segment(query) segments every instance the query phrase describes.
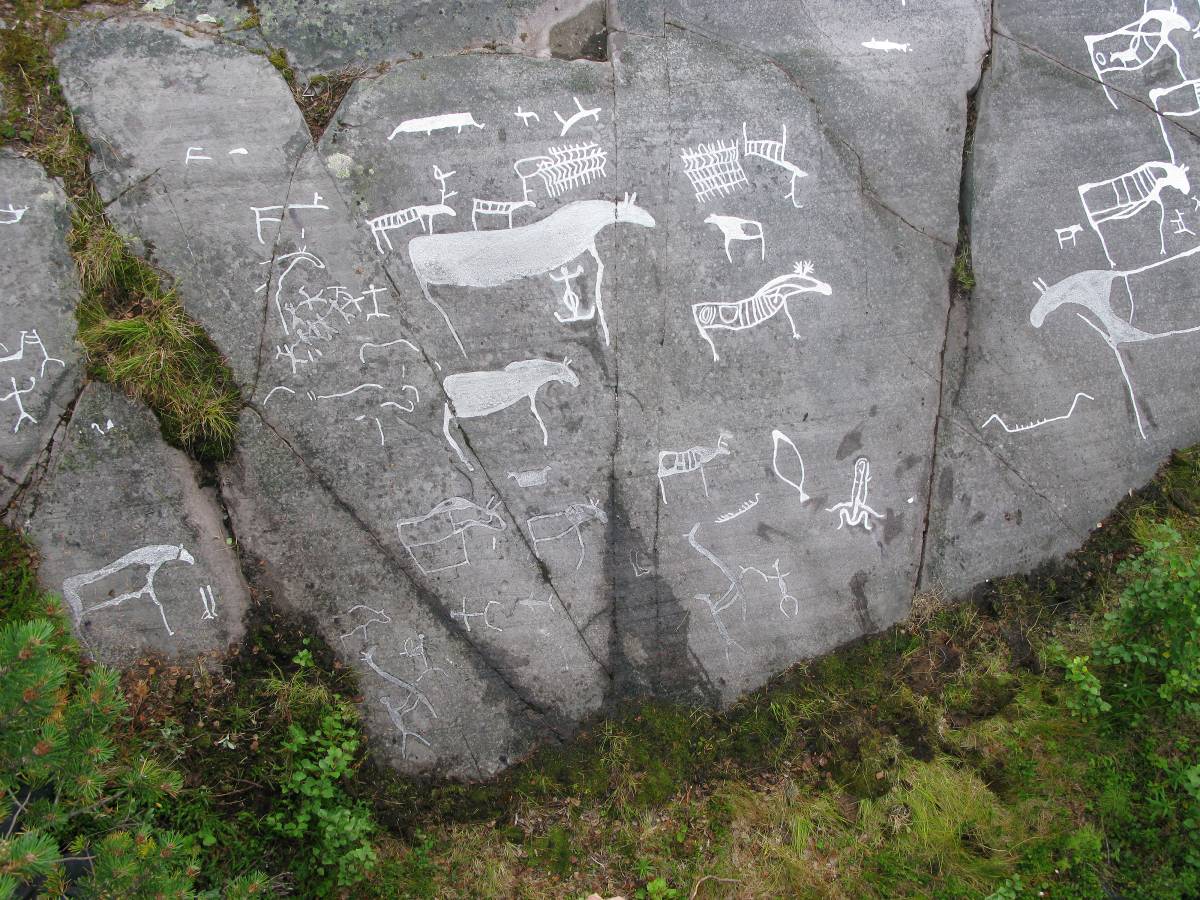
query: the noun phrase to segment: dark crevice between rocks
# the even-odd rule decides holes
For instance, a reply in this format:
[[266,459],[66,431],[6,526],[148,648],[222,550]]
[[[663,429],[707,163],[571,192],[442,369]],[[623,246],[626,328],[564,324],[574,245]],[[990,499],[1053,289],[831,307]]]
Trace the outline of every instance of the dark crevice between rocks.
[[483,665],[512,696],[560,740],[565,740],[573,730],[572,724],[563,720],[560,715],[524,695],[483,648],[462,636],[461,629],[434,595],[417,581],[405,565],[392,554],[381,539],[356,511],[308,461],[298,449],[251,403],[246,408],[255,415],[261,423],[295,458],[301,467],[330,500],[334,506],[354,523],[375,547],[381,555],[412,589],[415,597],[435,619],[441,622],[450,636],[458,638],[472,656],[481,661]]
[[[72,419],[79,400],[89,383],[86,378],[82,378],[78,387],[74,394],[65,406],[46,443],[38,454],[25,477],[18,485],[4,510],[2,517],[15,527],[21,528],[22,520],[29,521],[36,513],[38,500],[37,487],[47,472],[54,455],[54,450]],[[30,496],[28,509],[23,508],[27,494]]]
[[[971,263],[970,226],[973,196],[973,155],[978,113],[979,93],[991,63],[991,42],[989,38],[988,49],[981,61],[979,78],[968,93],[959,190],[959,230],[951,270],[943,335],[939,357],[939,374],[934,418],[931,439],[931,456],[925,494],[919,550],[913,589],[915,593],[922,585],[939,469],[939,453],[942,440],[941,428],[943,420],[948,420],[953,407],[957,402],[966,363],[969,334],[969,309],[975,285]],[[953,377],[953,389],[947,392],[947,379]]]

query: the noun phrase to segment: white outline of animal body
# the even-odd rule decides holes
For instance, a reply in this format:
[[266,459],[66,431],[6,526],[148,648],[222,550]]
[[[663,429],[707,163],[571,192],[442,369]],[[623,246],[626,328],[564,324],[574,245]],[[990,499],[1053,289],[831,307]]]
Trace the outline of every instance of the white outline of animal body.
[[[780,592],[779,609],[785,618],[798,617],[798,601],[796,597],[788,593],[786,578],[790,576],[791,572],[779,572],[779,560],[775,559],[773,565],[774,575],[769,575],[756,567],[740,567],[743,579],[746,574],[752,572],[760,576],[768,583],[775,581]],[[789,614],[784,605],[789,601],[793,612]]]
[[[1186,196],[1191,193],[1187,165],[1180,166],[1166,162],[1148,162],[1129,172],[1101,182],[1081,184],[1077,189],[1090,226],[1099,238],[1109,264],[1115,266],[1100,226],[1104,222],[1130,219],[1151,205],[1157,205],[1161,211],[1159,229],[1161,253],[1165,256],[1165,209],[1161,196],[1163,190],[1170,186]],[[1100,206],[1096,209],[1089,205],[1089,196],[1099,195]]]
[[548,474],[551,470],[553,466],[547,465],[537,469],[526,470],[515,472],[508,472],[507,477],[515,481],[517,485],[523,488],[543,485],[546,483]]
[[1040,279],[1033,283],[1041,295],[1030,312],[1030,323],[1036,328],[1040,328],[1048,314],[1065,305],[1081,306],[1094,317],[1094,321],[1080,311],[1075,314],[1099,335],[1115,356],[1126,384],[1140,436],[1146,439],[1134,387],[1119,348],[1122,343],[1135,343],[1200,332],[1200,326],[1155,333],[1148,333],[1134,326],[1113,309],[1111,296],[1112,282],[1119,278],[1128,282],[1129,277],[1192,255],[1200,251],[1199,245],[1168,258],[1133,269],[1124,271],[1087,270],[1067,277],[1048,287]]
[[[390,696],[384,695],[379,698],[393,724],[401,734],[401,757],[407,759],[407,739],[412,736],[429,748],[430,744],[423,736],[409,728],[403,717],[416,710],[418,706],[424,705],[435,720],[439,716],[428,698],[417,686],[427,674],[444,671],[436,667],[429,667],[423,646],[424,635],[420,635],[420,657],[426,667],[412,683],[398,677],[380,667],[373,658],[376,647],[372,646],[362,652],[360,659],[380,677],[386,681],[408,692],[404,706],[392,707]],[[396,655],[412,657],[409,644],[412,638],[405,640],[405,651]]]
[[[1106,34],[1085,36],[1089,57],[1107,98],[1114,109],[1120,109],[1103,77],[1105,73],[1139,71],[1156,59],[1165,45],[1174,55],[1176,69],[1181,80],[1187,77],[1181,69],[1178,49],[1170,42],[1170,35],[1177,30],[1191,31],[1191,26],[1187,19],[1172,10],[1151,10],[1144,13],[1138,20]],[[1111,53],[1096,50],[1096,45],[1100,42],[1117,38],[1128,38],[1128,44],[1124,49]],[[1149,54],[1143,58],[1143,49]]]
[[862,42],[861,46],[867,49],[881,51],[885,53],[896,51],[903,53],[911,53],[912,49],[910,43],[899,43],[889,40],[878,40],[873,38],[869,40]]
[[[1176,154],[1168,132],[1168,124],[1174,119],[1191,117],[1200,113],[1200,79],[1192,79],[1168,88],[1152,89],[1149,93],[1149,98],[1158,115],[1158,119],[1164,142],[1171,156],[1172,163],[1176,162]],[[1160,102],[1172,103],[1181,92],[1183,96],[1183,102],[1179,107],[1164,109]]]
[[509,230],[513,227],[513,213],[517,210],[524,208],[535,208],[536,204],[532,200],[510,201],[488,200],[473,197],[471,220],[474,231],[478,229],[477,216],[505,216]]
[[789,299],[798,294],[814,292],[826,296],[831,296],[833,288],[812,276],[813,266],[811,262],[796,263],[793,272],[779,276],[766,283],[753,296],[737,301],[704,301],[692,305],[693,319],[701,336],[710,345],[715,363],[720,358],[709,331],[714,330],[740,331],[753,328],[770,319],[782,310],[791,326],[793,339],[801,339],[788,305]]
[[[102,568],[65,579],[62,586],[63,598],[72,612],[77,626],[81,623],[83,615],[121,604],[125,601],[147,596],[158,610],[168,634],[173,637],[174,632],[168,624],[164,608],[155,591],[153,581],[160,568],[169,562],[178,560],[190,565],[195,563],[194,557],[181,545],[149,545],[128,553]],[[145,584],[141,588],[98,603],[85,610],[78,590],[135,565],[144,565],[148,567]]]
[[387,232],[405,227],[415,221],[421,225],[422,231],[429,234],[433,234],[433,218],[437,215],[446,215],[457,217],[454,209],[443,203],[428,205],[415,205],[365,220],[374,237],[378,252],[385,253],[380,241],[381,235],[389,251],[394,249]]
[[29,207],[15,208],[10,201],[7,209],[0,209],[0,225],[14,225],[19,223]]
[[715,197],[726,197],[739,187],[749,183],[739,158],[740,148],[736,140],[727,142],[719,140],[711,143],[700,143],[693,149],[681,151],[684,172],[692,186],[697,202],[702,204]]
[[[765,260],[765,241],[761,222],[728,215],[721,215],[714,213],[704,219],[704,223],[717,226],[723,235],[724,241],[724,249],[728,260],[732,265],[732,258],[730,252],[730,245],[734,240],[745,241],[759,240],[760,244],[760,260]],[[756,226],[757,234],[749,233],[749,226]]]
[[[598,177],[606,177],[607,152],[594,141],[548,148],[546,154],[517,160],[512,166],[521,183],[523,199],[528,200],[530,194],[529,179],[539,178],[549,196],[555,198],[565,191],[588,184]],[[534,168],[529,168],[531,162]]]
[[855,462],[852,486],[851,499],[826,508],[826,512],[837,512],[839,520],[838,531],[847,525],[853,527],[861,525],[867,532],[872,530],[871,516],[882,520],[883,516],[871,508],[867,503],[868,491],[870,479],[870,465],[867,457],[861,457]]
[[1029,431],[1053,422],[1068,420],[1074,413],[1081,398],[1085,398],[1094,401],[1095,397],[1084,392],[1077,392],[1067,412],[1057,416],[1035,420],[1023,425],[1015,426],[1009,426],[999,414],[993,414],[981,425],[981,430],[987,427],[994,420],[1008,433],[1019,433]]
[[730,456],[730,451],[724,442],[733,436],[729,433],[721,430],[715,445],[711,447],[697,445],[681,451],[664,450],[659,452],[657,474],[662,502],[667,503],[664,478],[699,471],[701,477],[705,497],[709,496],[705,472],[705,466],[719,456]]
[[553,113],[555,117],[562,126],[560,137],[565,136],[572,127],[584,118],[592,117],[599,124],[599,115],[602,108],[598,107],[590,109],[585,109],[576,96],[572,98],[577,108],[577,112],[565,119],[556,111]]
[[1064,228],[1056,228],[1056,235],[1059,245],[1059,249],[1063,249],[1066,245],[1065,241],[1069,240],[1072,247],[1076,246],[1076,240],[1077,236],[1082,230],[1082,225],[1077,223]]
[[[538,559],[543,559],[538,548],[539,543],[556,541],[573,532],[579,544],[579,557],[574,571],[580,570],[585,557],[586,549],[582,534],[582,527],[592,520],[607,525],[608,517],[596,500],[589,500],[583,503],[571,503],[560,512],[533,516],[528,519],[526,524],[532,544],[533,552]],[[539,537],[535,530],[535,523],[565,520],[567,527]],[[556,524],[550,528],[560,527]]]
[[485,125],[476,122],[470,112],[464,113],[450,113],[404,120],[393,129],[386,140],[391,141],[399,134],[417,134],[423,132],[429,137],[435,131],[451,128],[457,128],[456,133],[461,133],[463,127],[472,126],[478,129],[483,129]]
[[540,123],[540,117],[537,112],[525,111],[518,105],[517,111],[512,114],[521,119],[525,127],[529,128],[529,119],[531,118]]
[[759,157],[787,171],[791,178],[789,191],[783,198],[791,200],[793,207],[800,208],[800,204],[795,192],[797,181],[802,178],[808,177],[808,173],[785,159],[787,138],[786,123],[782,124],[782,140],[765,139],[751,141],[747,135],[747,123],[743,121],[743,155]]
[[[399,539],[422,574],[430,574],[471,565],[466,539],[466,532],[473,528],[482,528],[492,531],[504,531],[507,526],[497,509],[499,503],[495,497],[491,498],[485,508],[462,497],[451,497],[441,502],[423,515],[397,520]],[[414,548],[435,547],[458,538],[462,560],[444,565],[427,569],[417,557]],[[419,536],[426,525],[432,536],[427,540],[412,541],[408,538],[416,531]],[[406,537],[406,527],[410,533]]]
[[[772,467],[777,478],[797,490],[800,496],[800,504],[806,503],[811,497],[804,491],[805,474],[805,465],[801,454],[793,441],[781,430],[773,429],[772,434],[773,448]],[[800,482],[796,483],[782,474],[779,468],[779,452],[781,443],[786,443],[791,449],[799,462],[800,470]]]
[[466,351],[448,314],[432,297],[429,286],[493,287],[522,278],[544,274],[574,260],[586,252],[596,261],[594,300],[605,342],[609,345],[609,335],[602,304],[603,263],[596,249],[596,236],[607,226],[626,222],[652,228],[656,225],[654,218],[644,209],[636,205],[636,193],[619,201],[581,200],[564,205],[539,221],[509,229],[415,236],[408,244],[410,260],[426,300],[441,314],[465,359]]
[[694,594],[695,598],[703,601],[708,608],[723,642],[727,663],[729,659],[729,648],[731,644],[744,651],[743,647],[731,637],[725,624],[719,615],[740,601],[742,605],[742,615],[745,622],[746,608],[746,601],[740,578],[734,575],[733,571],[713,553],[700,544],[696,536],[700,524],[696,523],[685,537],[696,552],[717,567],[729,582],[729,586],[721,598],[714,602],[709,594]]
[[509,363],[504,369],[458,373],[448,376],[443,383],[443,389],[448,399],[444,405],[443,432],[448,442],[470,472],[474,469],[450,433],[449,426],[452,420],[483,417],[505,409],[524,399],[528,400],[534,417],[543,432],[543,445],[548,447],[548,432],[536,406],[536,397],[539,389],[550,382],[564,383],[572,387],[579,387],[579,378],[570,368],[570,359],[559,361],[543,359],[531,359]]

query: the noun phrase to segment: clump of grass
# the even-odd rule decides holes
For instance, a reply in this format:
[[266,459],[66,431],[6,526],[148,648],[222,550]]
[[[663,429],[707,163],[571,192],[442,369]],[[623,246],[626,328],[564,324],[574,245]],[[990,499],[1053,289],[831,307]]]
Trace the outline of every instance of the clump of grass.
[[954,283],[962,293],[968,293],[974,289],[976,281],[973,271],[969,241],[963,240],[960,244],[953,263],[952,276]]
[[123,237],[88,204],[77,204],[73,219],[71,239],[83,292],[77,311],[79,341],[85,346],[92,375],[123,388],[132,396],[145,402],[157,413],[166,439],[202,460],[218,460],[227,456],[233,445],[241,399],[226,364],[204,331],[186,314],[174,288],[167,285],[164,275],[143,259],[133,254]]

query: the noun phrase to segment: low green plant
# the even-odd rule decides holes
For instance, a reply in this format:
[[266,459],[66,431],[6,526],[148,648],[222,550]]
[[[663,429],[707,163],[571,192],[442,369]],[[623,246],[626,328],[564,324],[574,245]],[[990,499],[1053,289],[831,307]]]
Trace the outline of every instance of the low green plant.
[[[1153,711],[1171,717],[1200,714],[1200,580],[1200,555],[1170,523],[1163,523],[1149,529],[1142,554],[1122,564],[1119,571],[1128,581],[1115,608],[1105,615],[1105,633],[1095,649],[1095,661],[1106,670],[1103,691],[1116,706],[1136,720]],[[1083,690],[1092,691],[1098,684],[1092,679]]]
[[294,875],[305,884],[320,891],[353,885],[373,866],[376,856],[369,839],[376,828],[366,806],[351,799],[345,790],[346,781],[353,772],[359,740],[355,714],[348,705],[340,704],[323,716],[314,729],[295,723],[288,726],[288,739],[284,742],[285,760],[277,779],[281,796],[276,810],[266,817],[266,823],[278,836],[297,843],[304,850],[293,859]]

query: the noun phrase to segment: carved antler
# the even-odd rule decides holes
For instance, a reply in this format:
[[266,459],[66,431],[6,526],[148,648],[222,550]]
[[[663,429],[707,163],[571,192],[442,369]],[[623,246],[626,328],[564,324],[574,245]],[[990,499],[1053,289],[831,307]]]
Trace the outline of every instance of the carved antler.
[[804,261],[802,262],[796,262],[794,266],[794,273],[803,276],[810,276],[814,269],[814,264],[810,261]]

